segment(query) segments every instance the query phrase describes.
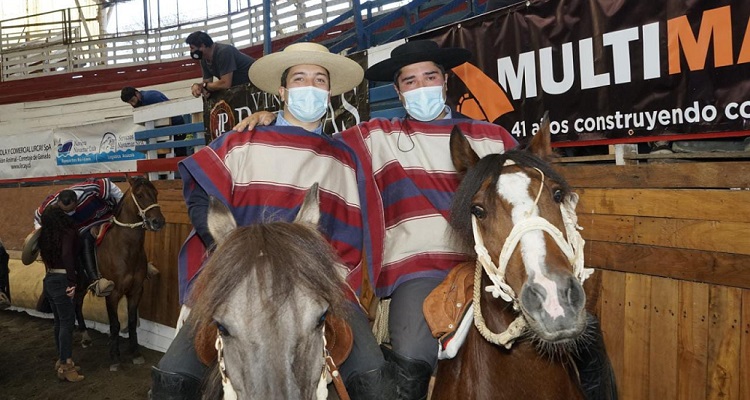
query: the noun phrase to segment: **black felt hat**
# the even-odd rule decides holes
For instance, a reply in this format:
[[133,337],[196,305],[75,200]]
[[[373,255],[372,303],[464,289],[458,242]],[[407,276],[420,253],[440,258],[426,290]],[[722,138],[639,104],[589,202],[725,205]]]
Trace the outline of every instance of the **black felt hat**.
[[396,72],[405,66],[420,62],[431,61],[442,66],[447,70],[462,64],[470,59],[472,54],[469,50],[462,48],[440,48],[436,42],[429,40],[413,40],[398,46],[391,51],[391,57],[372,66],[366,70],[365,75],[368,80],[377,81],[392,81]]

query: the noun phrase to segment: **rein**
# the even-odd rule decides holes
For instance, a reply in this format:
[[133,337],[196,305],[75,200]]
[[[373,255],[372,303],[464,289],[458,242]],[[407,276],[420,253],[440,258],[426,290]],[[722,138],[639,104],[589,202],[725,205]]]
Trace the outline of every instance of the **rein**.
[[[327,386],[332,380],[340,400],[350,400],[339,371],[328,351],[326,347],[325,330],[325,326],[323,326],[322,334],[323,340],[323,353],[324,363],[321,373],[321,377],[316,390],[316,400],[326,400],[328,397],[328,391]],[[217,351],[217,360],[221,377],[224,396],[223,400],[237,400],[237,394],[233,387],[227,372],[223,352],[223,340],[221,335],[217,328],[217,337],[215,343],[215,347]]]
[[130,194],[132,199],[137,208],[142,221],[134,223],[126,223],[118,221],[114,215],[111,219],[113,223],[121,227],[134,228],[144,227],[145,229],[146,223],[146,212],[155,207],[160,207],[159,203],[155,203],[150,205],[144,209],[140,206],[134,195],[131,189]]
[[[515,340],[523,334],[527,327],[527,322],[520,310],[520,303],[513,289],[506,283],[505,276],[509,261],[522,236],[527,232],[539,230],[546,232],[553,238],[558,246],[563,252],[574,269],[574,275],[581,284],[593,273],[593,269],[584,268],[583,247],[585,242],[578,231],[583,228],[577,225],[577,217],[575,210],[579,196],[573,192],[570,197],[563,202],[560,206],[568,241],[559,229],[544,218],[536,216],[531,216],[531,210],[526,214],[526,219],[515,225],[506,239],[498,259],[499,268],[492,260],[485,246],[476,217],[472,214],[472,229],[475,241],[475,250],[477,254],[473,296],[474,306],[474,323],[482,336],[491,343],[503,346],[509,350]],[[500,297],[507,302],[511,303],[514,310],[518,315],[505,331],[500,333],[494,333],[487,327],[481,311],[480,300],[480,290],[482,269],[493,283],[483,289],[492,294],[494,298]],[[539,191],[534,202],[536,208],[544,187],[544,174],[539,168],[533,168],[541,174],[541,181]],[[504,166],[516,164],[511,160],[507,160]]]

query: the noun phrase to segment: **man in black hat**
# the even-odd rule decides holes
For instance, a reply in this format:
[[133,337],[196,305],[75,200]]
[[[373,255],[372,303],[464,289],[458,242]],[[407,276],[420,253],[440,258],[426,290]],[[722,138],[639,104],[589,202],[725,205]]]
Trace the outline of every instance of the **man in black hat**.
[[382,298],[390,297],[389,328],[391,348],[378,349],[363,313],[354,313],[350,320],[355,337],[355,347],[346,362],[340,366],[348,389],[358,394],[357,399],[378,399],[378,391],[390,385],[382,379],[395,367],[396,399],[424,399],[427,395],[429,380],[437,363],[439,345],[426,323],[422,309],[423,300],[444,278],[450,269],[469,258],[465,250],[451,237],[448,217],[451,200],[459,180],[450,156],[449,137],[454,126],[458,126],[480,156],[503,152],[516,146],[517,142],[505,129],[497,125],[464,118],[446,105],[448,70],[470,60],[471,52],[462,48],[440,48],[434,41],[414,40],[396,47],[389,58],[370,67],[364,74],[370,81],[391,81],[408,115],[393,120],[375,119],[343,132],[341,137],[358,155],[365,171],[365,192],[378,194],[367,199],[367,214],[373,242],[372,258],[372,281],[377,295]]

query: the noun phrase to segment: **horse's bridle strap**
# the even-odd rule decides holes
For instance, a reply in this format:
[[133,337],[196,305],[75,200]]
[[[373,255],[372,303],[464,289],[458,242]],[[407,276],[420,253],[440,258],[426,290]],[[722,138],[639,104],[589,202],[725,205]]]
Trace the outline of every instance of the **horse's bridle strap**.
[[[584,268],[583,247],[585,242],[578,231],[577,218],[575,211],[578,198],[577,194],[572,193],[567,200],[560,204],[560,208],[567,236],[567,240],[561,231],[544,218],[531,215],[531,209],[523,221],[515,224],[504,243],[496,266],[484,244],[476,216],[472,215],[471,219],[477,257],[477,265],[475,273],[474,298],[474,321],[475,325],[485,339],[495,344],[500,344],[509,349],[515,339],[521,335],[528,324],[521,312],[505,331],[499,334],[490,331],[486,325],[481,312],[480,297],[481,273],[483,269],[493,283],[484,289],[496,298],[500,297],[507,302],[511,303],[516,312],[520,312],[520,305],[517,296],[512,288],[505,280],[505,275],[508,263],[520,240],[527,232],[540,230],[546,232],[553,238],[572,266],[574,275],[581,284],[593,273],[593,269]],[[544,173],[537,168],[533,168],[541,174],[541,184],[534,202],[534,208],[538,203],[544,184]],[[516,164],[511,160],[507,160],[505,165]]]
[[137,228],[146,226],[146,212],[155,207],[160,207],[159,203],[154,203],[145,208],[141,208],[135,196],[131,190],[130,194],[133,201],[137,208],[142,221],[134,223],[128,223],[120,222],[116,217],[112,216],[112,222],[119,226],[130,228]]

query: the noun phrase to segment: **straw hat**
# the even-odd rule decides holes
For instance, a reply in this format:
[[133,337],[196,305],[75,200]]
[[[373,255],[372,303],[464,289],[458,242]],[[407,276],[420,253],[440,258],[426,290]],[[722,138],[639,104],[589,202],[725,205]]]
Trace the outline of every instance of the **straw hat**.
[[37,258],[40,250],[38,244],[38,240],[40,235],[41,229],[36,229],[25,238],[22,251],[22,255],[21,259],[24,265],[29,265],[33,263]]
[[472,54],[469,50],[462,48],[440,48],[436,42],[429,40],[413,40],[400,45],[395,48],[391,51],[391,57],[376,64],[367,69],[365,75],[368,80],[377,81],[393,81],[394,76],[402,67],[419,62],[431,61],[442,66],[447,71],[470,60]]
[[252,63],[248,73],[250,79],[255,86],[268,93],[276,94],[280,86],[282,73],[289,68],[296,65],[309,64],[321,66],[329,72],[331,87],[330,91],[332,96],[344,93],[356,87],[363,79],[364,71],[358,63],[344,56],[333,54],[324,46],[316,43],[302,42],[287,46],[283,51],[264,56]]

